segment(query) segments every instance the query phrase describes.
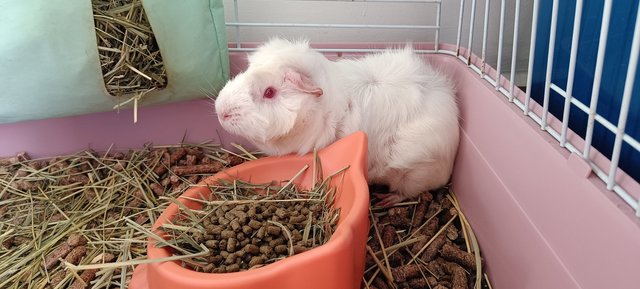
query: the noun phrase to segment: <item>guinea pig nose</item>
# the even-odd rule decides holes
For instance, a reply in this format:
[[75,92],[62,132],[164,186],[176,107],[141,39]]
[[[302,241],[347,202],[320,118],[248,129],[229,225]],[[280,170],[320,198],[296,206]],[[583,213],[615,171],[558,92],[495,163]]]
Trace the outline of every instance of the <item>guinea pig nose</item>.
[[229,110],[222,111],[222,113],[220,115],[222,120],[224,120],[226,121],[232,118],[235,114],[235,110],[233,109]]

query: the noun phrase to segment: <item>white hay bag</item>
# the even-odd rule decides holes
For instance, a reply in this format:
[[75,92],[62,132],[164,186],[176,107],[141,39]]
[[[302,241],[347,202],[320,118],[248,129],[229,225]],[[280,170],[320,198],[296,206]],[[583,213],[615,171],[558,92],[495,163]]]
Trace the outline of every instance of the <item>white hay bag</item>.
[[[91,0],[61,1],[21,0],[0,0],[0,123],[73,115],[112,110],[114,106],[126,100],[122,97],[117,98],[108,93],[103,80],[98,52]],[[164,62],[168,82],[165,88],[155,90],[142,97],[138,105],[161,103],[203,97],[206,92],[214,94],[225,84],[229,74],[228,53],[222,0],[194,0],[186,1],[164,0],[143,0],[143,6],[154,34]]]

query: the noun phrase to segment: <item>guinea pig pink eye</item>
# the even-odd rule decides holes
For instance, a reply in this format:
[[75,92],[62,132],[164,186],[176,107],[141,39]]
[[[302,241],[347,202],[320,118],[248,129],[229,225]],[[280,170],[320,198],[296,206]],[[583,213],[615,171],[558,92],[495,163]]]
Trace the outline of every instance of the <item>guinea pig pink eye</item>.
[[273,98],[274,97],[276,92],[275,88],[271,87],[267,87],[269,88],[266,88],[263,94],[263,97],[269,99]]

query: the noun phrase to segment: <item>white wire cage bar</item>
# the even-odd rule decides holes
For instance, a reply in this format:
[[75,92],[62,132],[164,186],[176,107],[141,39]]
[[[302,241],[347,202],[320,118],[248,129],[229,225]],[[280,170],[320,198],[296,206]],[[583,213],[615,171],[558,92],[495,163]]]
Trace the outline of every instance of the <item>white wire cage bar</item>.
[[[230,48],[230,52],[246,52],[255,50],[255,45],[243,45],[250,42],[242,40],[242,29],[261,27],[267,29],[287,28],[341,30],[345,29],[356,32],[363,29],[375,29],[396,34],[400,31],[415,30],[433,34],[428,40],[433,46],[419,46],[415,52],[427,54],[437,53],[455,56],[491,85],[556,140],[560,146],[580,156],[591,166],[593,173],[603,181],[607,188],[615,193],[640,215],[640,200],[615,181],[620,171],[618,167],[621,147],[625,143],[635,151],[640,152],[640,141],[625,132],[625,128],[631,101],[640,48],[640,19],[636,18],[635,28],[625,86],[617,125],[597,113],[598,93],[601,83],[611,16],[612,0],[605,0],[600,30],[594,83],[589,105],[574,97],[575,75],[580,28],[585,20],[581,17],[584,1],[576,1],[566,89],[552,80],[558,21],[559,1],[553,1],[546,65],[542,110],[532,110],[531,93],[534,61],[537,54],[538,19],[540,12],[540,0],[515,1],[495,0],[448,1],[430,0],[382,0],[354,1],[348,3],[360,3],[364,2],[393,4],[422,5],[417,8],[436,12],[431,23],[424,23],[419,18],[416,24],[342,23],[289,22],[241,21],[239,11],[242,0],[233,0],[233,18],[226,23],[236,41]],[[593,130],[597,123],[616,136],[613,152],[607,167],[597,164],[592,155]],[[573,106],[588,115],[586,134],[583,140],[577,141],[569,136],[571,129],[569,125],[570,111]],[[564,98],[560,126],[549,124],[549,101],[552,91]],[[321,47],[319,51],[330,53],[369,53],[379,51],[384,48],[331,48]],[[487,44],[495,40],[495,57],[489,61],[487,54],[494,51]],[[443,20],[442,14],[445,9],[458,18]],[[518,37],[523,28],[531,33],[529,39]],[[526,71],[526,82],[518,78],[517,71]],[[492,21],[498,21],[497,29],[490,30]],[[526,63],[517,60],[522,56],[526,58]],[[519,86],[526,86],[526,92],[520,91]],[[509,32],[505,31],[507,27],[513,27]],[[490,12],[499,13],[497,18]],[[509,38],[511,43],[504,45]]]

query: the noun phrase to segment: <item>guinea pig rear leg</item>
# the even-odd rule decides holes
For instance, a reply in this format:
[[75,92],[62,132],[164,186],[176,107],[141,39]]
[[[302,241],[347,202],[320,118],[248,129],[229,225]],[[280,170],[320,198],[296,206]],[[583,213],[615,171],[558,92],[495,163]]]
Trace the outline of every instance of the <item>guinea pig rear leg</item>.
[[424,191],[428,189],[428,183],[425,179],[425,174],[423,171],[414,169],[394,169],[392,175],[388,180],[391,193],[383,194],[373,194],[381,201],[376,204],[377,206],[388,207],[395,205],[405,200],[414,198]]
[[376,203],[377,208],[378,207],[390,207],[401,202],[406,198],[400,194],[396,193],[386,193],[384,194],[374,194],[375,197],[380,200],[380,201]]

